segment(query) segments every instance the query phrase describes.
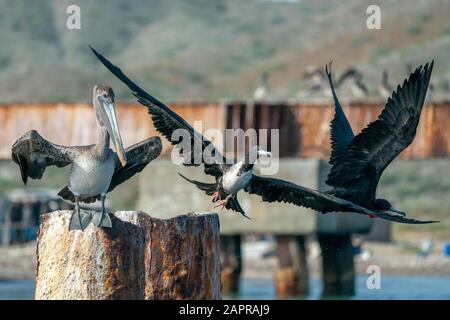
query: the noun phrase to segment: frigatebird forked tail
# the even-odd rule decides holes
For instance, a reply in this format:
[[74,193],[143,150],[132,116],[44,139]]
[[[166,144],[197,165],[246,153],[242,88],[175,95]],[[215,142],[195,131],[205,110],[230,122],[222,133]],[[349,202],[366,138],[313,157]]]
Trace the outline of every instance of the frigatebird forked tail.
[[[195,180],[190,179],[180,173],[178,174],[187,181],[195,185],[199,189],[205,192],[207,195],[212,196],[217,193],[218,196],[213,198],[213,202],[217,202],[220,199],[224,199],[229,196],[221,187],[219,182],[217,181],[214,183],[206,183]],[[236,193],[230,197],[225,206],[227,209],[242,213],[240,214],[249,219],[251,219],[245,213],[238,201]]]

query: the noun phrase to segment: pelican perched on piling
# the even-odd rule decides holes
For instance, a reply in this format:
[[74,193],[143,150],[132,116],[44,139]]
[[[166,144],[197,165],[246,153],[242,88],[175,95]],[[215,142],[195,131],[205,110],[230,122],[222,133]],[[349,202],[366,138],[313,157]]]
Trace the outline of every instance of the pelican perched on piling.
[[[53,165],[59,167],[71,165],[69,184],[58,193],[63,199],[69,200],[75,203],[75,209],[70,221],[69,230],[84,230],[91,221],[97,226],[106,227],[112,227],[110,218],[105,209],[105,202],[106,194],[141,170],[161,153],[162,145],[159,137],[150,138],[128,148],[124,149],[115,110],[114,93],[110,86],[96,85],[93,91],[93,104],[98,130],[98,141],[95,145],[69,147],[54,144],[46,140],[35,130],[28,131],[12,145],[12,160],[19,165],[23,182],[27,183],[28,178],[41,179],[47,167]],[[101,200],[101,214],[94,214],[80,210],[80,202],[90,203]],[[110,139],[116,151],[115,153],[110,148]]]

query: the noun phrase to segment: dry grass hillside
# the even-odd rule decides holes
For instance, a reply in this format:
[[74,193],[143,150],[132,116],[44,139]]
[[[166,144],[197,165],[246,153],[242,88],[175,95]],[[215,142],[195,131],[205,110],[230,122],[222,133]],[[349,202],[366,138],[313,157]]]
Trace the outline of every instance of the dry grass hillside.
[[[88,49],[88,43],[95,47],[125,69],[159,97],[168,100],[194,99],[245,98],[250,97],[257,80],[263,71],[268,71],[273,96],[281,99],[295,96],[298,90],[305,87],[301,75],[308,66],[323,65],[332,58],[337,72],[350,65],[356,65],[363,73],[372,95],[376,96],[382,68],[389,69],[392,83],[400,82],[406,74],[406,63],[418,64],[436,58],[434,78],[443,95],[450,76],[450,2],[441,0],[422,1],[418,0],[378,1],[382,14],[382,30],[370,30],[366,28],[366,7],[374,1],[348,0],[283,0],[179,0],[167,1],[145,0],[112,0],[108,1],[44,0],[38,1],[8,0],[0,2],[0,101],[41,101],[86,100],[90,98],[91,88],[95,82],[108,82],[113,84],[119,93],[127,93],[97,62]],[[66,6],[77,3],[81,8],[82,30],[67,30],[66,25]]]

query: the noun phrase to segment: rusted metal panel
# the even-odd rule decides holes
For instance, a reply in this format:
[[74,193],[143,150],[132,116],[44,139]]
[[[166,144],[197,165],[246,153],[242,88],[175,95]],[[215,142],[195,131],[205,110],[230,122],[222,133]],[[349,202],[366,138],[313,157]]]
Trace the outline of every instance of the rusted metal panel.
[[[328,159],[330,152],[330,123],[334,115],[334,105],[325,103],[321,104],[317,103],[311,104],[304,103],[290,104],[282,104],[278,103],[273,105],[254,105],[255,128],[280,129],[280,144],[279,148],[281,157],[300,157],[304,158],[315,157],[323,159]],[[445,157],[450,155],[450,103],[432,103],[425,106],[422,113],[415,140],[402,154],[401,158],[414,158]],[[356,135],[372,121],[376,119],[385,105],[374,103],[355,103],[343,107]]]
[[[2,130],[0,136],[0,159],[10,159],[11,147],[15,140],[27,131],[32,129],[36,130],[47,139],[55,143],[65,145],[87,145],[97,142],[97,131],[95,119],[91,104],[87,103],[69,103],[47,104],[10,104],[0,105],[0,126]],[[119,120],[119,125],[124,143],[127,146],[158,134],[154,128],[149,114],[146,108],[136,103],[117,103],[117,113]],[[202,121],[203,130],[214,127],[224,132],[225,126],[225,106],[218,103],[211,104],[205,103],[178,103],[170,107],[191,124],[198,119]],[[163,154],[167,154],[171,148],[170,144],[164,139],[163,144]]]
[[[188,102],[169,104],[175,111],[192,124],[196,121],[202,121],[201,131],[211,128],[223,131],[227,128],[279,129],[280,139],[279,149],[281,157],[314,157],[328,159],[330,152],[329,124],[334,114],[334,109],[332,103],[269,103],[235,102],[226,104],[222,103]],[[65,145],[84,145],[96,142],[97,136],[94,114],[90,103],[67,103],[41,104],[8,104],[0,105],[0,159],[9,159],[11,144],[27,130],[35,129],[52,142]],[[415,141],[401,156],[407,158],[445,157],[450,155],[450,103],[432,103],[425,106],[422,114]],[[156,134],[146,108],[136,103],[119,103],[117,111],[124,144],[130,145]],[[382,103],[353,103],[344,105],[344,111],[347,115],[355,133],[377,118],[383,107]],[[167,156],[172,148],[164,138],[162,154]],[[219,150],[223,147],[218,145]]]

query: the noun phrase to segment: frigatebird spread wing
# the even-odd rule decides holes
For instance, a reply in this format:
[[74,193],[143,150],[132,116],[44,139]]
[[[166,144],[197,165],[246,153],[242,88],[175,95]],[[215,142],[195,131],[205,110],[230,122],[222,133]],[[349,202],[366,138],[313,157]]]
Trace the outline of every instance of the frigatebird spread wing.
[[[201,161],[205,167],[205,173],[216,177],[223,176],[223,171],[227,163],[225,158],[214,146],[211,141],[198,132],[181,117],[164,104],[142,89],[124,74],[121,69],[111,63],[103,56],[91,47],[90,47],[96,56],[108,70],[109,70],[130,89],[139,102],[147,107],[151,115],[155,127],[172,145],[177,146],[182,142],[182,138],[177,140],[173,140],[172,136],[175,131],[179,129],[184,129],[190,134],[191,140],[191,152],[185,154],[181,154],[185,159],[183,164],[187,166],[198,166],[202,163],[197,163],[197,156],[194,161],[195,153],[194,145],[200,145],[202,146],[201,150],[202,154]],[[207,148],[209,154],[203,152]],[[197,140],[196,144],[193,141]]]
[[73,148],[54,144],[44,139],[35,129],[27,132],[15,142],[12,148],[12,160],[19,165],[22,179],[24,184],[27,184],[28,178],[29,177],[33,179],[40,179],[48,166],[52,166],[63,167],[69,165],[72,161],[75,151]]
[[[125,151],[127,162],[125,166],[120,163],[118,155],[114,153],[115,161],[115,170],[113,175],[107,193],[111,192],[118,186],[143,170],[150,162],[158,157],[162,150],[162,145],[160,137],[152,137],[133,145],[125,149]],[[58,195],[62,197],[63,199],[75,202],[75,197],[68,187],[68,185],[59,191]],[[81,198],[80,201],[87,203],[91,203],[100,200],[100,194],[94,196]]]
[[326,192],[322,192],[305,187],[300,186],[284,180],[253,175],[249,185],[245,189],[248,193],[260,195],[264,202],[281,202],[290,203],[299,206],[309,208],[322,213],[343,211],[341,212],[353,212],[381,218],[387,220],[410,224],[422,224],[431,223],[435,221],[423,221],[407,218],[401,214],[392,214],[368,209],[341,198],[336,197],[331,194]]
[[326,67],[326,73],[331,89],[334,101],[335,107],[335,115],[330,125],[331,129],[331,143],[332,149],[330,158],[329,163],[332,165],[337,163],[344,157],[347,152],[348,144],[353,140],[354,136],[351,126],[348,120],[343,111],[340,103],[337,97],[333,83],[331,73],[331,69],[332,63],[330,62]]
[[349,143],[345,156],[338,161],[336,160],[328,176],[326,183],[331,186],[352,189],[368,190],[367,196],[374,199],[377,184],[383,171],[391,161],[407,147],[411,144],[415,136],[417,127],[424,102],[433,67],[433,62],[422,67],[418,67],[402,85],[397,87],[388,101],[384,109],[377,120],[371,123]]

